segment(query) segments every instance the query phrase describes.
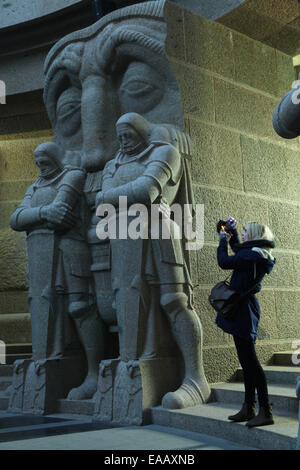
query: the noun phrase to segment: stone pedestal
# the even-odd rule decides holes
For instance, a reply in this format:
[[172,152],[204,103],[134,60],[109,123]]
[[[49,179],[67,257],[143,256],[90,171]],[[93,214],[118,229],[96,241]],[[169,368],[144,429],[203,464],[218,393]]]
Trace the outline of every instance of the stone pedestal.
[[102,361],[99,368],[98,388],[95,397],[95,403],[94,420],[99,421],[106,421],[118,424],[139,425],[149,422],[151,408],[160,405],[163,395],[171,390],[175,390],[180,384],[181,380],[181,374],[177,374],[181,367],[176,358],[164,358],[130,361],[125,362],[117,359],[114,360]]
[[85,374],[85,370],[83,362],[81,358],[68,357],[59,359],[53,358],[37,360],[19,360],[15,361],[14,366],[12,387],[10,395],[8,411],[12,412],[37,414],[41,415],[56,412],[57,400],[61,398],[65,398],[70,389],[77,386],[83,381]]

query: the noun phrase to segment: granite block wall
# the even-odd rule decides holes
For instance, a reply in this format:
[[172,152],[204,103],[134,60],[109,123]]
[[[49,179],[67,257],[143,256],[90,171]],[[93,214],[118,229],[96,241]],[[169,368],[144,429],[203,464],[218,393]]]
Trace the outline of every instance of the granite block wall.
[[299,240],[300,218],[299,206],[300,154],[299,139],[284,140],[275,133],[272,126],[272,115],[276,105],[285,92],[289,90],[295,78],[292,57],[280,51],[218,23],[207,20],[168,1],[166,6],[167,36],[166,51],[179,84],[186,131],[190,133],[193,143],[192,171],[196,202],[204,205],[204,247],[193,255],[193,272],[195,287],[195,306],[203,324],[204,336],[204,359],[206,372],[211,382],[230,380],[234,374],[238,364],[231,336],[222,332],[215,324],[215,315],[207,300],[211,287],[217,282],[225,278],[228,273],[217,267],[216,250],[218,243],[216,224],[221,217],[233,216],[238,220],[240,230],[248,221],[260,221],[269,225],[274,232],[277,244],[274,253],[277,263],[272,275],[266,277],[262,291],[258,296],[262,310],[257,349],[261,360],[266,363],[270,362],[274,352],[291,349],[292,339],[300,339],[300,267],[299,263],[300,249]]
[[[218,23],[207,20],[168,1],[166,5],[167,38],[166,51],[179,84],[186,132],[190,133],[194,145],[192,171],[196,201],[205,206],[205,243],[203,249],[193,254],[192,264],[195,287],[195,305],[204,328],[204,359],[206,372],[210,382],[230,380],[238,367],[232,339],[216,327],[214,313],[206,299],[213,284],[227,276],[216,264],[216,251],[218,238],[215,227],[220,217],[235,216],[239,222],[239,228],[252,219],[269,224],[276,236],[277,247],[274,251],[277,263],[272,275],[265,279],[263,291],[259,295],[262,311],[257,350],[262,361],[267,364],[275,351],[291,349],[292,339],[300,339],[299,302],[300,298],[299,183],[300,175],[299,140],[283,140],[272,129],[272,112],[283,94],[291,87],[295,74],[291,56]],[[10,214],[22,198],[26,189],[38,174],[33,158],[33,150],[39,143],[52,139],[52,133],[42,100],[41,90],[8,97],[7,106],[0,106],[0,293],[0,338],[8,343],[31,342],[31,335],[27,296],[25,235],[12,232],[8,226]]]

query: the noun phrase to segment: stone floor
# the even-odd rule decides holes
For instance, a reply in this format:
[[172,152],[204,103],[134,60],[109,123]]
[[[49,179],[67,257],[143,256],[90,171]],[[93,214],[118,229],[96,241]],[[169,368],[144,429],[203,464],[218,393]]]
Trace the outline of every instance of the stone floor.
[[136,426],[115,426],[92,422],[90,417],[79,416],[75,419],[68,416],[54,415],[44,417],[13,414],[0,411],[0,450],[135,450],[179,450],[183,451],[210,450],[256,450],[249,447],[242,446],[226,440],[198,433],[181,430],[158,425]]

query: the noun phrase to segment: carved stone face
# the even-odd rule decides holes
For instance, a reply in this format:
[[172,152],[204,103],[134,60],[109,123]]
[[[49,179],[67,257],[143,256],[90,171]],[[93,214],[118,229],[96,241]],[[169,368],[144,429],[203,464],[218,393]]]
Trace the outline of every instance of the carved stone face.
[[46,60],[45,102],[54,132],[54,140],[66,150],[81,151],[81,164],[88,170],[102,169],[107,161],[114,157],[119,145],[115,125],[119,117],[128,112],[137,112],[150,121],[156,123],[166,122],[182,127],[181,110],[177,83],[164,52],[166,26],[163,20],[163,12],[164,0],[134,5],[114,12],[84,30],[73,33],[60,41],[51,50]]
[[146,143],[136,131],[130,126],[124,124],[117,127],[117,133],[121,151],[129,155],[134,154],[139,151],[146,147]]

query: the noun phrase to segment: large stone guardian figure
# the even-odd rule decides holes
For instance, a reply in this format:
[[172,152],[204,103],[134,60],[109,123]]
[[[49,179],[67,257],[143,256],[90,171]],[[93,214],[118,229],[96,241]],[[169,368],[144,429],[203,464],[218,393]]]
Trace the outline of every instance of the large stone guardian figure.
[[[162,203],[170,206],[178,199],[181,205],[192,203],[191,182],[188,177],[186,164],[175,146],[171,144],[171,136],[168,127],[153,125],[136,113],[127,113],[118,120],[116,127],[121,149],[115,158],[106,164],[102,178],[102,190],[96,197],[97,214],[104,203],[116,207],[116,224],[119,228],[123,216],[120,201],[125,197],[130,210],[131,205],[140,203],[147,213],[145,222],[146,232],[141,239],[131,239],[130,230],[128,234],[113,233],[110,240],[112,264],[111,275],[120,332],[120,360],[136,360],[144,357],[148,359],[162,355],[161,351],[155,350],[155,338],[149,338],[150,334],[156,338],[167,333],[158,328],[144,332],[145,325],[139,326],[142,318],[144,325],[152,322],[149,318],[160,311],[159,315],[165,315],[173,337],[179,349],[184,365],[184,375],[183,382],[177,390],[168,393],[163,397],[162,404],[168,408],[182,408],[206,402],[210,393],[203,369],[202,354],[202,330],[200,321],[192,305],[192,286],[188,265],[181,240],[176,237],[176,222],[169,218],[153,220],[151,208]],[[163,235],[163,224],[169,224],[169,234]],[[144,341],[137,341],[142,334]],[[137,297],[137,303],[133,302],[133,297]],[[146,347],[152,343],[152,350]],[[156,231],[159,236],[152,237]],[[177,132],[183,139],[183,133]],[[131,309],[125,308],[129,304]]]
[[[167,282],[151,283],[149,279],[142,285],[132,283],[126,286],[117,285],[125,268],[124,259],[116,256],[121,246],[111,240],[99,240],[96,229],[99,219],[96,214],[96,195],[113,190],[120,182],[106,179],[104,192],[103,169],[116,156],[119,146],[116,123],[121,116],[127,113],[137,113],[147,121],[152,134],[153,124],[166,123],[171,127],[183,130],[179,91],[175,77],[166,57],[164,49],[166,30],[164,19],[164,0],[157,0],[133,5],[113,12],[87,28],[70,34],[59,41],[50,51],[45,62],[44,102],[53,128],[54,142],[62,156],[59,172],[64,172],[70,167],[81,169],[83,175],[76,187],[78,198],[85,207],[80,225],[76,227],[78,205],[64,201],[47,213],[53,212],[48,228],[47,268],[44,262],[38,268],[49,275],[50,265],[52,284],[56,289],[55,308],[49,308],[48,296],[36,297],[37,307],[31,302],[31,313],[37,311],[41,304],[46,313],[42,318],[32,313],[33,349],[41,352],[35,358],[43,363],[34,365],[27,363],[16,369],[22,371],[24,398],[26,403],[37,403],[38,413],[53,411],[46,398],[54,383],[58,391],[54,397],[79,400],[95,398],[97,419],[108,415],[112,420],[138,423],[144,419],[144,411],[160,403],[164,396],[164,406],[176,408],[206,401],[209,391],[202,367],[201,326],[190,302],[190,283],[180,249],[173,252],[174,263],[158,265],[167,270]],[[168,139],[165,143],[177,156],[177,165],[172,176],[162,174],[161,188],[167,188],[171,195],[167,202],[174,200],[184,173],[184,168],[175,148]],[[157,254],[144,256],[144,247],[151,251],[155,244],[135,243],[137,250],[131,273],[137,281],[144,269],[140,261],[147,260],[150,276],[153,269],[157,269]],[[45,224],[46,213],[41,202],[35,212],[36,221],[28,229],[34,233],[42,218]],[[12,225],[17,230],[28,230],[26,223],[21,222],[22,211],[19,218],[14,214]],[[70,362],[65,375],[62,365],[70,355],[69,351],[81,358],[79,362]],[[186,335],[192,335],[192,352],[180,335],[180,328],[185,328]],[[74,246],[72,268],[76,277],[70,277],[68,258],[69,246]],[[29,247],[29,265],[36,262],[36,243]],[[59,189],[50,183],[52,194],[49,205],[53,204]],[[26,382],[36,382],[36,400],[27,386]],[[120,340],[120,351],[112,346],[116,330]],[[122,400],[124,386],[127,391],[127,413]],[[126,176],[126,183],[133,182],[139,173]],[[68,234],[79,234],[74,242],[69,242]],[[97,374],[99,362],[101,372],[97,389]],[[142,144],[150,145],[149,134]],[[134,315],[128,315],[131,310],[138,316],[137,324]],[[136,295],[129,297],[127,288]],[[142,393],[146,390],[150,391],[146,398]],[[142,410],[136,408],[135,403],[140,403]],[[129,240],[128,251],[133,250]],[[108,391],[103,398],[101,391]],[[29,202],[28,194],[23,200]],[[15,403],[21,403],[17,396]]]
[[[68,386],[67,381],[64,390],[77,383],[78,387],[70,391],[69,397],[74,398],[82,395],[83,389],[87,395],[94,393],[97,382],[99,362],[102,358],[103,342],[101,335],[101,322],[95,305],[90,268],[91,263],[86,237],[86,219],[88,210],[83,192],[86,176],[86,171],[79,167],[64,166],[64,152],[56,143],[48,142],[38,146],[34,152],[36,163],[40,169],[40,176],[28,189],[22,202],[11,217],[11,226],[14,230],[27,232],[28,265],[29,279],[29,301],[32,325],[33,360],[73,357],[73,362],[78,360],[78,372],[72,375]],[[73,354],[76,349],[76,332],[84,350],[88,372],[84,382],[80,384],[82,378],[80,354]]]

